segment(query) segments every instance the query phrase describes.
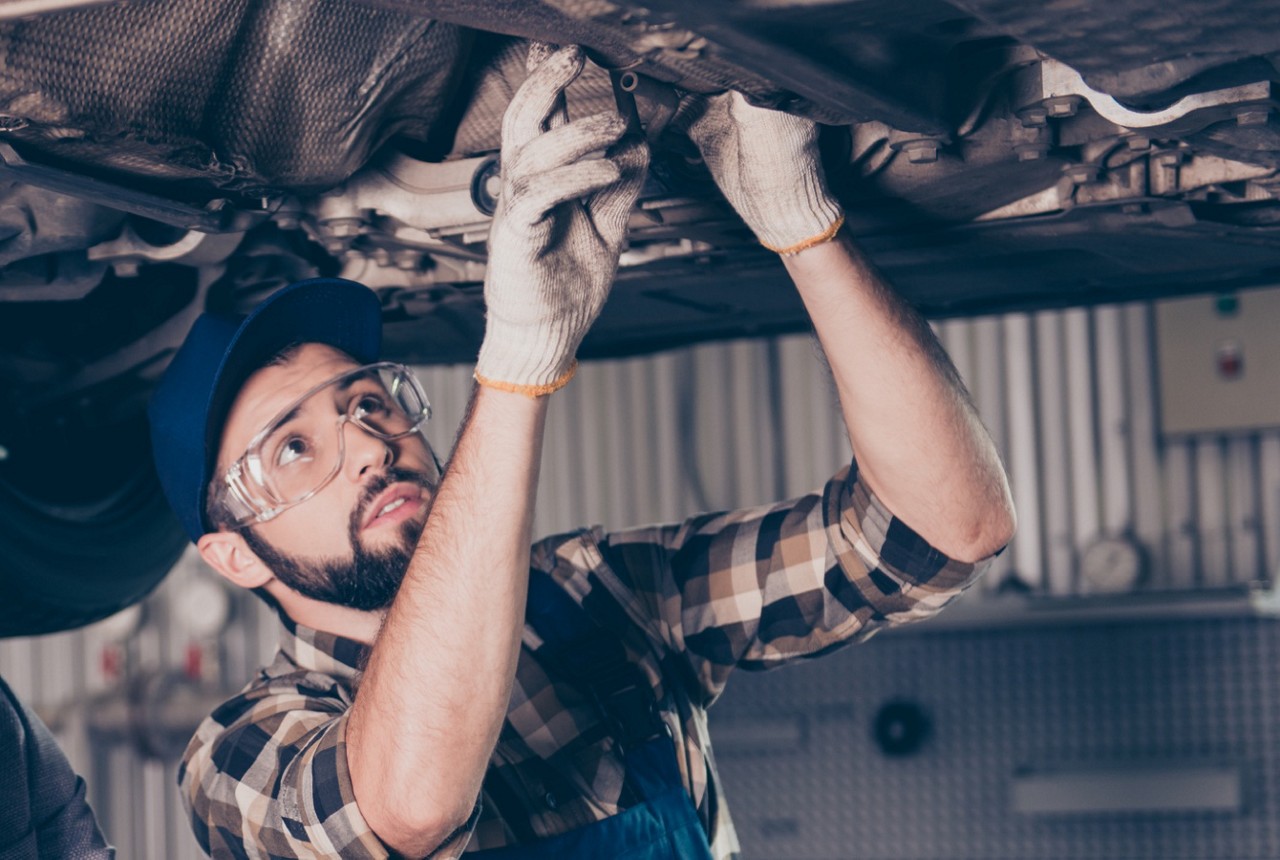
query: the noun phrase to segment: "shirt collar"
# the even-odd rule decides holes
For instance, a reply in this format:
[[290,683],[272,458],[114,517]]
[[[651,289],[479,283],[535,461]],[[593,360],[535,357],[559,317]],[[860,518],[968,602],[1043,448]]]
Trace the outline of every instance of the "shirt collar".
[[299,668],[324,674],[340,680],[354,682],[362,671],[370,649],[363,643],[332,633],[311,628],[297,623],[281,611],[280,617],[284,627],[280,645],[282,652]]

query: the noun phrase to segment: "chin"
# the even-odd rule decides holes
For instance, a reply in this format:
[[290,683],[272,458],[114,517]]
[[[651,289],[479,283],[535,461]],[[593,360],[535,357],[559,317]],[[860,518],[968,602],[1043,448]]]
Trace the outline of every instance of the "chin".
[[394,546],[401,547],[410,554],[414,550],[425,527],[426,513],[425,508],[422,513],[400,523],[393,528],[380,530],[382,532],[366,543],[384,549]]

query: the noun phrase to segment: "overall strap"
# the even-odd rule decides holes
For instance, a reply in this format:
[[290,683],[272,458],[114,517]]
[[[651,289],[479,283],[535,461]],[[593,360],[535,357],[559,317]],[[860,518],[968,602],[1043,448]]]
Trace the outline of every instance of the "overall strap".
[[[486,790],[517,841],[505,847],[485,850],[474,856],[488,860],[593,860],[624,855],[632,860],[712,860],[704,826],[681,780],[673,742],[662,720],[653,688],[641,668],[629,660],[620,634],[607,627],[607,606],[596,615],[579,604],[545,572],[530,570],[526,621],[544,642],[534,655],[555,681],[568,685],[591,700],[601,723],[600,731],[609,731],[626,759],[626,808],[613,815],[556,836],[536,839],[523,811],[517,777],[505,782],[506,773],[492,773],[485,779]],[[553,779],[555,769],[536,757],[527,766],[543,765],[542,778]]]
[[548,671],[560,674],[565,681],[588,695],[624,753],[666,733],[652,688],[643,672],[629,659],[619,636],[603,627],[543,571],[531,569],[530,574],[526,619],[545,644],[538,650]]

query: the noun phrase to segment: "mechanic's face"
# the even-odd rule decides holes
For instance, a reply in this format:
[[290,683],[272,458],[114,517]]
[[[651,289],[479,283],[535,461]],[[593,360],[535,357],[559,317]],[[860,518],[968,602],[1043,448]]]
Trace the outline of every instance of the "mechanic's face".
[[[307,597],[364,610],[384,608],[392,601],[420,536],[434,488],[427,477],[434,472],[430,452],[419,434],[388,442],[378,439],[353,424],[344,424],[345,457],[337,476],[313,497],[242,533],[247,544],[282,584]],[[283,364],[264,367],[249,378],[237,396],[224,427],[218,461],[218,475],[243,452],[251,439],[281,411],[314,386],[359,365],[343,353],[321,344],[304,344]],[[309,398],[307,407],[316,411],[299,419],[332,424],[340,411],[326,398]]]

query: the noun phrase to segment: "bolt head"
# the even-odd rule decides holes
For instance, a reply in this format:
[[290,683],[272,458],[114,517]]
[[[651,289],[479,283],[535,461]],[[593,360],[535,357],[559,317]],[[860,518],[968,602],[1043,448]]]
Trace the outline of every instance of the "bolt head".
[[1033,107],[1022,110],[1018,114],[1019,119],[1025,127],[1037,127],[1046,125],[1048,113],[1043,107]]
[[911,163],[932,163],[938,161],[938,148],[936,142],[932,141],[920,140],[922,141],[912,141],[904,145],[903,150]]
[[1051,99],[1046,102],[1045,107],[1048,115],[1057,118],[1061,118],[1073,116],[1077,113],[1079,100],[1077,97],[1066,96]]

